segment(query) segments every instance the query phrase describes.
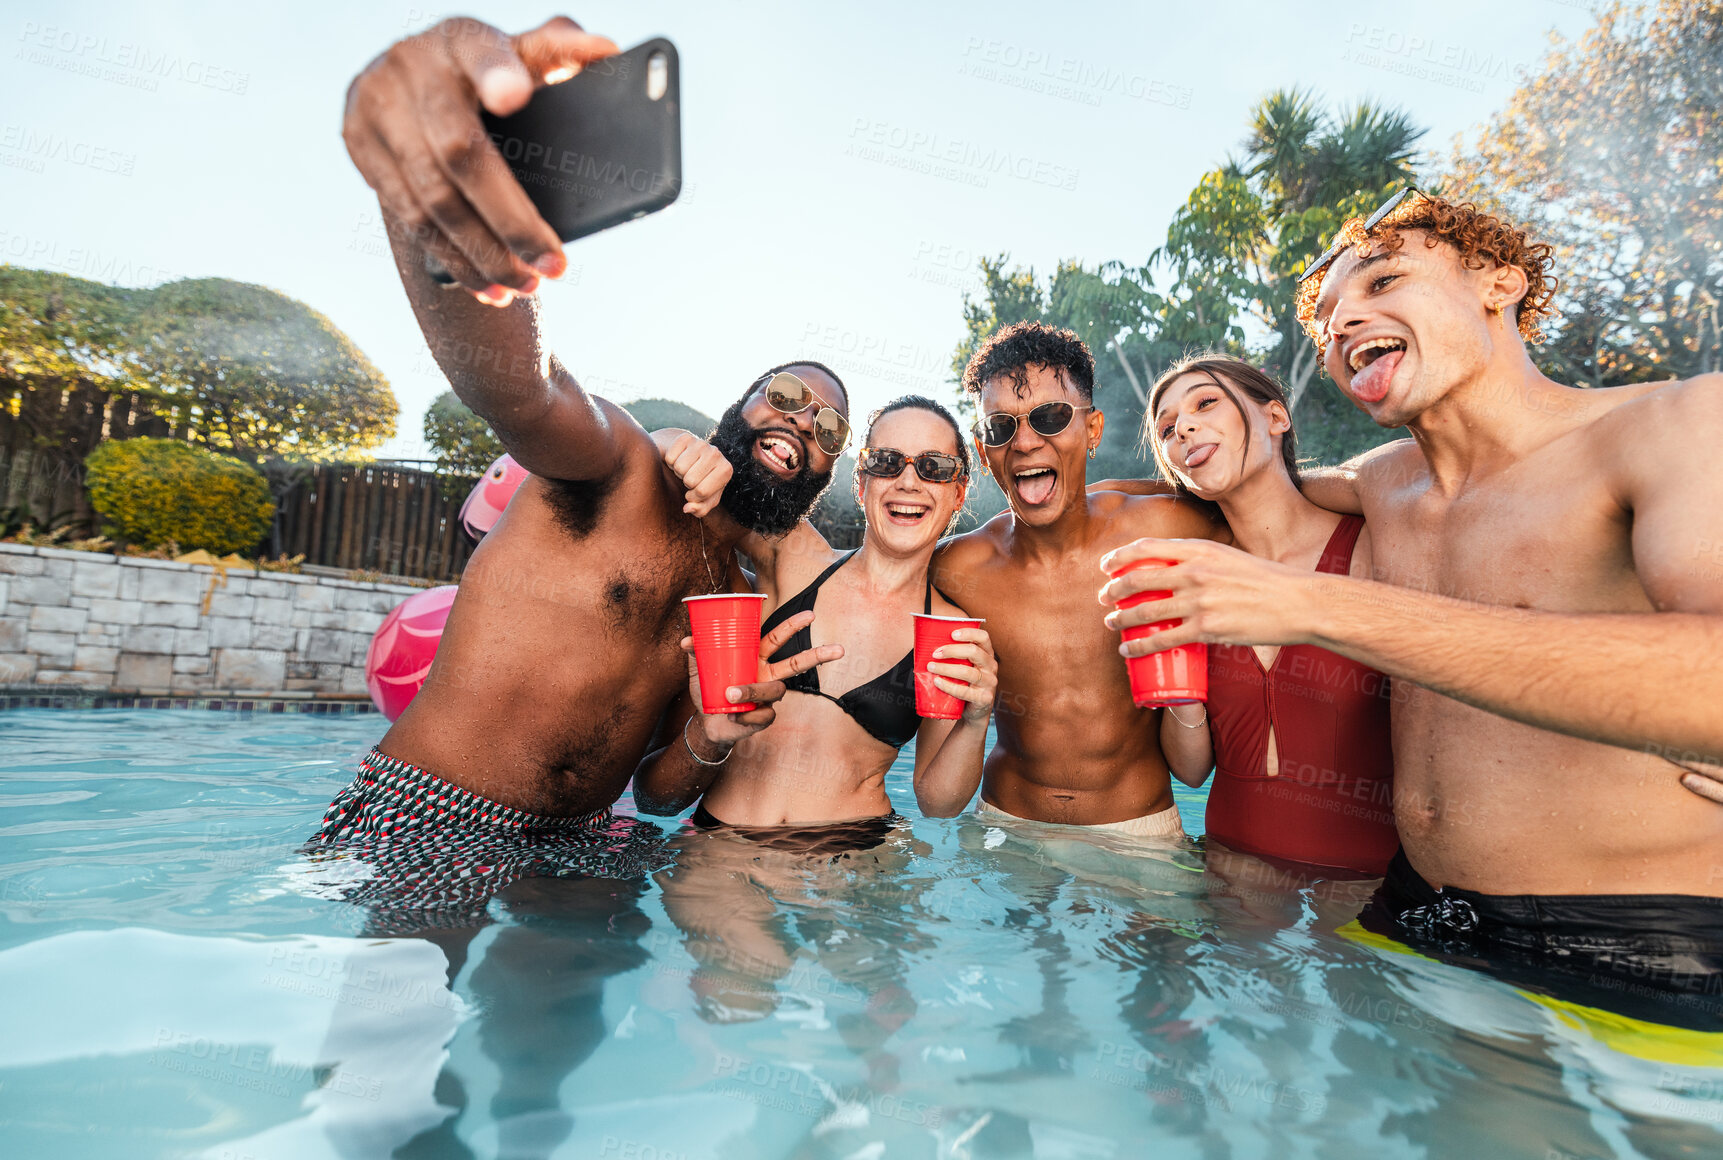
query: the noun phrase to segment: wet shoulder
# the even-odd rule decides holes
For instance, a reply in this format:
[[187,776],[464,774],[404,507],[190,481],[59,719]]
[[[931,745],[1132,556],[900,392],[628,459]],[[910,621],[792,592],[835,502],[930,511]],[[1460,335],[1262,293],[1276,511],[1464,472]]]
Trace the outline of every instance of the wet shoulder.
[[1091,513],[1105,519],[1116,533],[1132,537],[1146,536],[1160,538],[1214,538],[1226,528],[1202,505],[1184,497],[1169,495],[1128,495],[1117,492],[1103,492],[1090,495]]
[[1641,443],[1647,430],[1656,431],[1660,445],[1699,444],[1714,448],[1719,431],[1723,426],[1723,374],[1712,373],[1681,380],[1589,390],[1586,395],[1600,411],[1590,425],[1594,434],[1613,443],[1624,438]]
[[1360,454],[1342,466],[1342,470],[1350,469],[1354,475],[1360,496],[1367,497],[1397,490],[1427,475],[1427,462],[1414,440],[1402,437]]
[[[1693,489],[1696,502],[1710,469],[1694,472],[1695,465],[1712,463],[1718,446],[1723,444],[1723,374],[1706,374],[1683,380],[1606,390],[1620,393],[1585,432],[1592,445],[1586,449],[1586,458],[1612,477],[1620,497],[1631,504],[1633,496],[1645,494],[1645,488],[1665,488],[1672,480],[1684,478],[1683,489]],[[1648,433],[1658,453],[1646,455]]]

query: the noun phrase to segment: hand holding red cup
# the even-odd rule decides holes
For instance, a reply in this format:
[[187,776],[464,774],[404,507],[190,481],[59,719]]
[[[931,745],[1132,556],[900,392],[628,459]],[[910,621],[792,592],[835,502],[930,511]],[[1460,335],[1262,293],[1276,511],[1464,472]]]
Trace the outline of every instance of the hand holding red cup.
[[[1162,707],[1166,705],[1206,701],[1208,693],[1207,644],[1191,643],[1142,656],[1128,658],[1127,665],[1133,702],[1140,707]],[[1125,628],[1121,634],[1126,641],[1142,639],[1182,624],[1182,620],[1175,619]],[[1169,567],[1178,562],[1170,559],[1143,558],[1128,562],[1108,572],[1113,579],[1141,567]],[[1171,590],[1148,590],[1119,600],[1117,606],[1122,609],[1171,597]]]
[[917,715],[924,718],[953,720],[966,716],[983,720],[991,711],[997,686],[997,667],[982,619],[918,614],[914,618],[914,669]]

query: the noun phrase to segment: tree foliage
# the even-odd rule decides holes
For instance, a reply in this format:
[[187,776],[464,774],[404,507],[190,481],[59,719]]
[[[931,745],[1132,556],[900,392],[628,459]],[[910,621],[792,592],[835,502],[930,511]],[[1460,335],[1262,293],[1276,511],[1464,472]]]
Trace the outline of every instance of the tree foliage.
[[434,399],[423,417],[423,428],[426,441],[434,452],[439,474],[461,478],[477,478],[506,450],[484,420],[466,406],[453,391],[446,391]]
[[1321,373],[1316,350],[1299,328],[1293,303],[1297,277],[1350,216],[1368,213],[1397,187],[1415,180],[1416,145],[1425,132],[1405,113],[1366,102],[1331,114],[1314,94],[1294,89],[1272,92],[1255,106],[1242,154],[1204,175],[1169,227],[1167,241],[1151,261],[1168,275],[1173,313],[1188,317],[1196,336],[1229,326],[1228,337],[1262,334],[1249,353],[1288,384],[1295,408]]
[[96,282],[38,270],[0,264],[0,409],[25,429],[36,449],[75,466],[92,447],[87,419],[72,403],[74,399],[93,399],[105,403],[110,396],[130,388],[129,292]]
[[175,439],[140,438],[106,441],[88,456],[88,485],[92,503],[105,521],[104,533],[151,549],[170,542],[186,550],[202,548],[218,555],[253,550],[270,529],[275,511],[266,479],[256,469],[232,457],[216,454]]
[[373,447],[394,434],[398,406],[383,376],[349,338],[323,315],[300,302],[267,288],[225,279],[197,279],[174,282],[134,293],[133,361],[162,407],[199,442],[254,463],[269,456],[322,460]]
[[669,399],[654,398],[637,400],[622,405],[648,432],[671,427],[685,429],[703,437],[716,428],[717,422],[695,408]]
[[1597,387],[1723,370],[1723,4],[1716,0],[1662,0],[1649,10],[1615,3],[1576,41],[1557,40],[1539,70],[1515,91],[1505,109],[1470,142],[1457,143],[1446,184],[1449,190],[1505,212],[1556,247],[1558,289],[1552,339],[1536,353],[1542,370],[1560,381]]
[[353,342],[321,314],[277,291],[223,279],[184,280],[146,289],[119,288],[54,272],[0,265],[0,386],[8,412],[29,426],[38,439],[50,443],[62,433],[54,426],[69,392],[94,392],[104,398],[136,391],[182,435],[254,463],[267,456],[323,458],[372,447],[394,434],[397,406],[385,380]]
[[1029,269],[1009,269],[1006,255],[981,261],[982,294],[964,299],[964,336],[953,357],[956,373],[995,327],[1032,318],[1074,330],[1091,347],[1097,361],[1096,400],[1108,414],[1108,430],[1091,476],[1140,475],[1147,466],[1137,438],[1149,389],[1166,367],[1193,350],[1220,350],[1252,359],[1282,377],[1292,391],[1303,447],[1323,459],[1339,459],[1391,438],[1353,408],[1309,401],[1309,387],[1321,375],[1315,349],[1298,326],[1293,302],[1297,276],[1350,215],[1368,212],[1399,184],[1412,179],[1416,144],[1424,133],[1406,114],[1367,103],[1330,115],[1313,95],[1294,89],[1270,94],[1255,107],[1242,154],[1203,174],[1169,225],[1166,241],[1138,266],[1115,260],[1091,268],[1066,260],[1043,282]]

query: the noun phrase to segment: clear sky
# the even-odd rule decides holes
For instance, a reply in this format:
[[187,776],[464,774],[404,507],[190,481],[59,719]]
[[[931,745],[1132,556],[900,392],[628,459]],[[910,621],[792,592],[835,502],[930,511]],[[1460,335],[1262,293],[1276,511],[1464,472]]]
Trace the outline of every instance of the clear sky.
[[[1370,98],[1402,106],[1429,128],[1432,148],[1490,116],[1543,55],[1551,29],[1573,37],[1591,22],[1586,0],[1449,0],[1445,4],[1306,0],[1037,4],[1008,2],[714,3],[601,0],[567,14],[625,46],[666,34],[680,49],[686,194],[669,211],[571,245],[572,276],[544,292],[553,347],[589,388],[619,401],[668,396],[715,415],[764,367],[799,356],[830,362],[851,385],[857,415],[905,390],[948,395],[949,362],[978,256],[1003,252],[1044,272],[1060,259],[1144,261],[1196,180],[1242,141],[1249,107],[1274,87],[1307,85],[1339,104]],[[419,419],[443,385],[392,271],[371,195],[346,157],[338,129],[349,78],[389,42],[434,23],[444,10],[380,0],[304,0],[288,5],[0,0],[0,260],[136,286],[184,276],[220,276],[268,285],[311,304],[345,330],[386,374],[401,404],[400,434],[382,452],[424,457]],[[452,9],[517,32],[558,11],[537,4],[480,2]]]

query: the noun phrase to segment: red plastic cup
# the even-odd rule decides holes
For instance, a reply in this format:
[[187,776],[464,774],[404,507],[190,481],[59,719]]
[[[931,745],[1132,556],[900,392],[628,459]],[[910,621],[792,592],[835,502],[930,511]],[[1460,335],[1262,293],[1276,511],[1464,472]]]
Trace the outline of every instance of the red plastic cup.
[[[938,688],[928,668],[934,650],[953,641],[953,632],[964,627],[980,628],[983,623],[981,619],[949,617],[926,614],[914,614],[914,671],[916,712],[921,718],[954,719],[960,718],[967,702]],[[971,664],[958,658],[943,659],[938,663]]]
[[761,612],[765,594],[726,593],[684,598],[691,626],[703,714],[737,714],[753,710],[757,706],[752,702],[732,703],[726,699],[726,690],[730,687],[755,683],[759,678],[759,660]]
[[[1140,657],[1127,658],[1127,666],[1133,701],[1137,706],[1153,708],[1176,704],[1206,702],[1208,691],[1208,656],[1206,643],[1191,643]],[[1173,619],[1124,629],[1122,634],[1125,641],[1142,639],[1181,624],[1183,620]],[[1117,606],[1122,609],[1169,597],[1170,590],[1143,591],[1119,601]],[[1115,578],[1142,566],[1171,566],[1177,561],[1165,559],[1143,559],[1109,573]]]

